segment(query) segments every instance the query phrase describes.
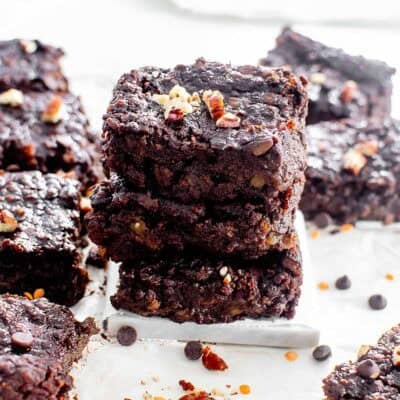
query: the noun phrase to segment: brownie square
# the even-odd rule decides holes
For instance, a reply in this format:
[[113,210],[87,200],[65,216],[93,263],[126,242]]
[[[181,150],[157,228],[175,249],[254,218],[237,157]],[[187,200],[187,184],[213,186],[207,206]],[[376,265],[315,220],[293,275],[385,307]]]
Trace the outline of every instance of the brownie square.
[[327,400],[339,400],[343,399],[366,400],[396,400],[400,398],[400,372],[399,368],[400,358],[400,326],[395,326],[381,337],[377,344],[373,346],[361,346],[357,358],[357,362],[350,361],[337,366],[334,371],[328,377],[324,379],[324,390]]
[[307,179],[302,199],[300,206],[307,219],[313,219],[317,221],[324,215],[328,215],[338,223],[353,223],[359,220],[378,220],[387,223],[400,220],[400,123],[395,120],[389,119],[384,122],[373,120],[363,120],[357,121],[351,120],[333,121],[312,125],[307,128],[309,147],[308,168],[306,173]]
[[0,178],[0,197],[1,201],[0,218],[0,293],[6,292],[20,294],[27,292],[32,293],[37,289],[44,289],[45,296],[55,302],[68,305],[74,305],[84,294],[88,278],[86,271],[79,266],[82,258],[79,245],[80,227],[80,203],[79,182],[71,179],[64,179],[53,174],[44,175],[37,171],[28,172],[5,173]]
[[287,65],[296,73],[305,75],[309,81],[309,111],[307,119],[307,123],[316,123],[322,121],[343,118],[354,118],[373,117],[382,119],[390,115],[392,86],[391,78],[395,71],[384,62],[367,59],[361,56],[354,56],[347,54],[342,50],[330,47],[313,40],[294,31],[289,28],[285,28],[277,39],[275,48],[269,52],[266,58],[261,60],[261,64],[275,67]]
[[299,297],[302,280],[301,257],[298,247],[280,252],[272,251],[256,260],[244,261],[192,254],[182,253],[159,258],[142,258],[135,262],[123,262],[120,267],[120,281],[118,291],[111,299],[114,307],[146,316],[155,316],[166,317],[177,322],[191,321],[202,324],[229,322],[246,317],[255,318],[268,317],[293,318]]
[[37,40],[25,40],[15,39],[7,41],[0,41],[0,92],[4,91],[11,88],[23,90],[27,90],[44,91],[48,90],[57,91],[68,91],[68,82],[61,69],[60,60],[64,53],[61,49],[43,43]]
[[304,122],[307,110],[307,97],[304,81],[286,70],[247,66],[236,67],[200,59],[193,65],[179,65],[172,69],[146,67],[123,75],[115,87],[112,100],[104,118],[104,165],[107,172],[115,172],[130,182],[140,191],[145,191],[184,203],[203,202],[223,202],[247,199],[261,202],[271,192],[284,192],[303,179],[306,159],[305,140],[303,136]]
[[98,181],[99,169],[96,163],[96,153],[98,144],[95,137],[89,128],[88,120],[84,112],[79,98],[69,93],[57,94],[50,92],[22,92],[14,89],[0,93],[0,169],[11,171],[36,170],[47,172],[66,174],[81,181],[84,190]]
[[72,378],[68,375],[74,362],[80,359],[82,352],[92,335],[98,332],[93,319],[89,318],[82,322],[76,321],[71,311],[66,307],[50,303],[45,299],[29,300],[23,297],[7,295],[1,295],[0,300],[0,396],[1,400],[21,400],[25,399],[46,400],[60,400],[69,398],[67,394],[72,385]]
[[293,226],[297,207],[303,190],[303,181],[298,182],[285,192],[284,197],[280,192],[270,193],[265,202],[252,203],[248,202],[211,203],[201,202],[185,204],[148,193],[138,192],[124,180],[114,174],[109,181],[105,181],[96,187],[91,198],[93,210],[86,215],[86,222],[90,238],[98,245],[107,250],[107,254],[115,261],[125,261],[145,255],[149,252],[161,254],[166,252],[195,250],[213,254],[215,253],[227,256],[238,256],[248,259],[256,258],[272,250],[282,250],[294,247],[296,243],[296,237]]

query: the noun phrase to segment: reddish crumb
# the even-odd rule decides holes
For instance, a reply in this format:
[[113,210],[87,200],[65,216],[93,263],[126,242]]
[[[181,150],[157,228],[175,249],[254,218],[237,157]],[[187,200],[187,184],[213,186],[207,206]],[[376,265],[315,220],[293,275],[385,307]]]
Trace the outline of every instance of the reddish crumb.
[[310,232],[310,236],[312,239],[316,239],[320,237],[320,231],[318,230],[313,230]]
[[355,227],[351,224],[345,224],[341,225],[340,229],[342,232],[346,232],[350,231]]
[[250,394],[251,390],[250,386],[246,384],[243,384],[239,386],[239,392],[244,395],[246,395]]
[[294,351],[289,351],[285,353],[285,357],[287,361],[293,362],[297,360],[298,358],[298,353]]
[[178,399],[180,400],[214,400],[213,398],[209,396],[207,392],[203,391],[199,391],[199,392],[190,393],[183,396]]
[[393,274],[389,273],[388,272],[385,276],[386,279],[390,281],[393,281],[395,278]]
[[323,282],[319,282],[317,286],[318,288],[319,289],[323,291],[330,289],[329,288],[329,284],[327,282],[321,281]]
[[210,370],[215,370],[222,371],[228,369],[228,366],[224,360],[215,353],[211,351],[210,347],[207,346],[203,349],[202,362],[205,367],[206,368]]
[[194,386],[191,382],[186,381],[182,379],[183,380],[179,380],[179,384],[185,392],[186,391],[190,391],[194,390],[195,387]]

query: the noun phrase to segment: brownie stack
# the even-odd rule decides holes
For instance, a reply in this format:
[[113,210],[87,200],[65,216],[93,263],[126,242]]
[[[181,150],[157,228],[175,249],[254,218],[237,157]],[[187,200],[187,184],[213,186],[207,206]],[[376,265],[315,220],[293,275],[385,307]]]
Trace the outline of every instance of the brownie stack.
[[179,322],[192,321],[199,323],[227,322],[244,317],[292,317],[299,297],[302,279],[301,260],[294,224],[295,215],[304,185],[306,162],[304,128],[308,102],[304,80],[285,70],[250,66],[235,67],[199,59],[194,65],[163,69],[148,67],[123,75],[118,82],[104,120],[103,164],[110,179],[97,186],[91,199],[93,211],[86,216],[90,238],[98,245],[103,247],[114,261],[121,262],[119,290],[112,298],[113,306],[144,315],[164,316]]

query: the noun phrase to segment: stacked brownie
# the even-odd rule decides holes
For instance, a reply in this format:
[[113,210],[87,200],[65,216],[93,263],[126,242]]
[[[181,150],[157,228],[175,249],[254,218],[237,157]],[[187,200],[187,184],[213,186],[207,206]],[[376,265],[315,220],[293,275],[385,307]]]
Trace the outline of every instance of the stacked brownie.
[[300,257],[294,223],[295,213],[302,193],[306,163],[304,125],[307,108],[305,82],[286,70],[249,66],[235,67],[198,59],[194,65],[163,69],[148,67],[122,75],[114,91],[113,98],[105,116],[103,160],[109,179],[97,186],[92,197],[93,212],[86,215],[89,237],[115,261],[121,261],[119,290],[112,300],[114,306],[145,315],[165,316],[177,321],[195,321],[200,323],[225,322],[246,316],[257,317],[292,317],[299,296],[302,277]]
[[309,149],[307,180],[301,204],[301,208],[308,219],[313,219],[319,226],[324,227],[332,221],[339,223],[353,223],[359,220],[378,220],[388,223],[400,220],[400,203],[398,194],[400,185],[399,154],[399,123],[390,118],[392,85],[391,78],[394,73],[394,69],[379,61],[369,60],[359,56],[351,56],[338,49],[329,47],[299,34],[287,28],[278,36],[276,48],[270,51],[266,59],[262,60],[262,64],[277,66],[285,65],[297,73],[304,74],[309,80],[309,110],[308,119],[307,138]]
[[86,270],[80,267],[82,259],[80,244],[81,227],[80,214],[81,193],[85,193],[98,179],[96,160],[97,141],[90,128],[79,98],[68,91],[68,82],[61,69],[60,62],[63,53],[60,49],[45,45],[38,41],[12,40],[0,42],[0,293],[24,294],[28,297],[45,296],[53,301],[67,305],[74,305],[84,294],[88,278]]
[[74,362],[79,359],[90,338],[97,330],[93,318],[88,318],[82,322],[76,321],[68,308],[50,303],[45,299],[29,300],[19,296],[1,295],[0,300],[0,399],[5,400],[21,400],[25,399],[40,400],[65,400],[69,398],[68,393],[72,386],[72,378],[69,374]]
[[39,170],[44,173],[57,173],[78,179],[82,184],[82,192],[98,181],[98,171],[96,167],[96,150],[98,145],[95,136],[90,130],[88,121],[79,98],[69,92],[67,79],[62,72],[59,61],[63,54],[60,49],[45,45],[38,41],[11,40],[13,41],[0,41],[0,169],[11,171]]

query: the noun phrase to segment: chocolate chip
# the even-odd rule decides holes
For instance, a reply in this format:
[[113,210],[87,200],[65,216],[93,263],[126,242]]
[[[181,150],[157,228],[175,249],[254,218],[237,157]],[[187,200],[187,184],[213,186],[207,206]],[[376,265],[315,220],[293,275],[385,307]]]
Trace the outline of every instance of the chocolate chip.
[[332,223],[332,219],[329,214],[325,213],[326,212],[321,212],[314,217],[313,221],[316,226],[320,229],[323,229],[330,225]]
[[198,341],[190,341],[185,345],[184,352],[186,356],[189,360],[198,360],[202,355],[203,347],[202,349],[202,344]]
[[313,352],[312,354],[314,359],[318,361],[324,361],[328,359],[332,354],[331,349],[329,346],[325,345],[321,345],[317,347],[316,347]]
[[372,379],[376,379],[379,375],[380,374],[380,370],[378,366],[373,360],[367,359],[361,362],[360,362],[358,366],[357,367],[357,373],[360,377]]
[[119,343],[123,346],[129,346],[133,344],[136,340],[137,338],[137,334],[136,329],[130,326],[123,326],[118,330],[117,335],[117,339]]
[[21,349],[27,350],[28,349],[32,346],[33,342],[33,336],[29,333],[21,332],[17,332],[11,335],[11,337],[12,345]]
[[336,280],[335,285],[336,288],[340,290],[346,290],[350,288],[352,284],[351,281],[347,275],[344,275]]
[[387,300],[383,295],[377,294],[371,296],[368,301],[370,307],[375,310],[381,310],[387,307]]

